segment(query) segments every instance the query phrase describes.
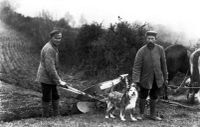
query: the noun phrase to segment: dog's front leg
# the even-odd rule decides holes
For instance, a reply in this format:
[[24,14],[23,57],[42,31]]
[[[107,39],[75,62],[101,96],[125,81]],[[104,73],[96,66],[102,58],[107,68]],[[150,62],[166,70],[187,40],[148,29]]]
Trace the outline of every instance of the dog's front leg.
[[134,109],[130,109],[131,111],[130,110],[130,115],[131,121],[137,121],[137,120],[134,116],[135,111],[135,107]]
[[113,119],[116,118],[113,114],[115,110],[115,107],[113,107],[110,111],[110,115],[109,113],[111,119],[112,117]]
[[111,102],[108,101],[107,104],[107,106],[105,118],[109,118],[110,114],[110,110],[112,109],[113,105],[112,106]]
[[125,113],[126,113],[125,109],[121,108],[120,111],[120,118],[122,121],[126,121],[125,117]]

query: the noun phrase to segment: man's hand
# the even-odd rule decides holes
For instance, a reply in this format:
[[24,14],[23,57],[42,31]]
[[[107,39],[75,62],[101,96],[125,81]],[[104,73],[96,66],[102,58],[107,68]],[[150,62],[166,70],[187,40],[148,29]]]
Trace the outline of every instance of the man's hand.
[[168,80],[164,80],[166,81],[164,82],[167,87],[168,85]]
[[133,82],[131,85],[131,86],[135,86],[135,88],[139,91],[140,91],[140,87],[139,87],[138,83]]
[[59,85],[62,86],[68,87],[66,82],[65,81],[59,80]]
[[132,82],[131,85],[132,86],[136,87],[138,85],[136,83]]
[[59,83],[59,84],[63,86],[67,84],[65,81],[60,80]]

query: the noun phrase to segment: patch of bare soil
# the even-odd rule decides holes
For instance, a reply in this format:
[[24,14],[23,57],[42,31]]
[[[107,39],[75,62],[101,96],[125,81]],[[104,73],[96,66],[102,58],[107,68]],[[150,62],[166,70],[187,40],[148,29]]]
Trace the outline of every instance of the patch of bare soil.
[[[29,89],[25,89],[17,86],[13,84],[10,84],[0,81],[0,121],[10,121],[28,118],[41,117],[42,109],[41,104],[41,100],[42,94],[39,92],[34,91]],[[59,87],[59,91],[61,95],[60,102],[60,111],[62,116],[80,113],[75,104],[79,101],[79,100],[75,98],[76,96],[76,94],[74,94],[67,92],[60,88]]]
[[40,101],[41,95],[40,93],[25,89],[12,85],[2,82],[0,82],[0,119],[4,121],[10,121],[14,119],[19,119],[23,118],[32,117],[40,115]]
[[[199,119],[200,117],[200,113],[196,110],[189,110],[184,108],[172,106],[169,105],[164,103],[160,103],[158,106],[158,112],[163,115],[163,120],[161,121],[154,121],[147,119],[146,119],[142,121],[132,122],[127,117],[127,121],[123,122],[119,120],[119,116],[115,119],[105,119],[104,117],[104,113],[102,112],[95,112],[91,113],[74,115],[50,118],[46,119],[42,118],[36,118],[17,120],[19,121],[6,122],[0,123],[0,125],[5,127],[7,126],[11,127],[12,126],[27,126],[36,127],[34,126],[40,127],[44,127],[42,126],[49,127],[78,127],[190,127],[188,126],[195,127],[199,127],[200,123]],[[150,110],[147,110],[147,114],[148,112]]]

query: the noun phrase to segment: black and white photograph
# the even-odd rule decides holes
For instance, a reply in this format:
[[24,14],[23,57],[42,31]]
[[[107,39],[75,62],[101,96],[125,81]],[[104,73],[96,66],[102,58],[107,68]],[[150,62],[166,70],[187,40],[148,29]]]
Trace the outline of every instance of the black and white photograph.
[[200,10],[200,0],[0,0],[0,127],[200,127],[200,18],[199,14]]

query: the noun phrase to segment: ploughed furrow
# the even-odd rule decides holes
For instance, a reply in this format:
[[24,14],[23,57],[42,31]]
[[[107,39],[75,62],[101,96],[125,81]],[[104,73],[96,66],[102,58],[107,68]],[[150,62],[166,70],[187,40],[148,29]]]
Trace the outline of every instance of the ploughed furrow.
[[[5,63],[4,64],[6,65],[6,69],[9,69],[5,72],[9,73],[12,73],[12,69],[13,71],[15,69],[13,65],[11,64],[12,62],[10,58],[10,53],[9,53],[6,45],[4,45],[4,51],[3,49],[4,55],[4,61]],[[4,42],[4,44],[5,44],[5,43]]]
[[26,77],[29,78],[33,77],[36,73],[35,69],[36,70],[37,70],[35,62],[39,61],[34,58],[35,57],[37,56],[33,56],[30,52],[31,49],[29,45],[26,46],[26,48],[24,48],[24,50],[17,48],[19,44],[22,44],[20,43],[16,43],[11,45],[13,46],[11,47],[15,48],[12,50],[16,50],[16,58],[14,58],[19,60],[17,60],[19,64],[18,67],[19,65],[25,74],[26,72]]
[[19,53],[20,53],[23,58],[27,58],[25,59],[28,63],[29,61],[31,65],[33,64],[35,60],[38,61],[38,59],[35,59],[38,57],[35,57],[33,52],[31,50],[32,46],[31,48],[30,44],[24,44],[23,42],[19,44],[17,43],[14,44],[18,52]]
[[12,56],[12,58],[15,64],[17,70],[19,67],[21,70],[21,68],[23,57],[21,55],[20,56],[18,52],[12,43],[9,43],[7,48],[8,48],[10,53]]
[[11,83],[15,83],[18,82],[19,78],[18,76],[20,75],[16,72],[16,66],[13,60],[12,61],[12,57],[10,55],[9,49],[6,47],[4,51],[5,51],[4,57],[5,55],[4,59],[5,57],[5,65],[8,65],[6,66],[7,70],[7,73],[5,78],[7,78],[5,80]]
[[33,46],[29,45],[31,44],[23,40],[22,41],[18,41],[17,43],[17,41],[13,44],[12,44],[15,49],[16,49],[18,54],[20,54],[19,57],[20,55],[23,59],[26,58],[25,61],[33,61],[30,63],[34,63],[32,62],[39,59],[35,59],[38,57],[35,57],[33,52],[31,51],[32,47]]
[[0,42],[0,74],[5,73],[4,64],[4,60],[3,51],[2,48],[3,50],[3,45],[1,41]]
[[18,32],[12,29],[11,29],[7,26],[5,26],[4,30],[0,31],[1,36],[0,38],[1,50],[0,48],[1,57],[0,55],[1,65],[1,69],[0,73],[4,73],[5,76],[2,77],[1,75],[0,79],[5,78],[4,81],[9,81],[13,80],[13,81],[21,86],[26,86],[30,85],[29,82],[34,83],[34,82],[36,75],[37,69],[39,62],[39,58],[38,54],[33,53],[32,48],[32,44],[25,36]]
[[5,46],[6,45],[2,44],[2,58],[3,56],[2,60],[4,60],[0,62],[2,62],[2,66],[4,69],[4,73],[7,73],[5,74],[9,73],[9,69],[6,59],[7,55],[8,56],[5,51]]
[[11,58],[12,63],[16,69],[17,68],[19,67],[17,63],[18,63],[16,60],[16,56],[17,58],[15,49],[13,49],[11,43],[8,43],[7,48],[6,46],[8,54],[10,55],[10,60]]
[[18,79],[22,74],[20,73],[25,71],[23,71],[23,67],[21,65],[23,64],[19,64],[22,62],[16,58],[20,57],[17,55],[16,56],[16,52],[15,48],[10,47],[13,45],[10,46],[10,42],[8,46],[7,47],[7,51],[9,52],[8,55],[9,53],[11,57],[10,58],[11,60],[9,61],[12,61],[11,65],[12,63],[14,67],[14,71],[13,69],[11,76],[12,74],[16,80],[16,77]]
[[25,50],[20,49],[17,49],[17,45],[21,45],[23,43],[19,43],[22,41],[18,42],[15,41],[8,43],[7,49],[8,53],[11,57],[10,58],[12,62],[15,69],[16,70],[11,72],[14,73],[10,75],[13,75],[15,79],[17,76],[18,80],[30,80],[31,77],[33,77],[33,75],[36,75],[32,73],[30,64],[28,63],[32,63],[30,62],[34,60],[28,61],[26,60],[29,60],[31,55],[32,54],[28,54],[25,52],[24,54],[24,52],[27,48],[22,48],[25,49]]

